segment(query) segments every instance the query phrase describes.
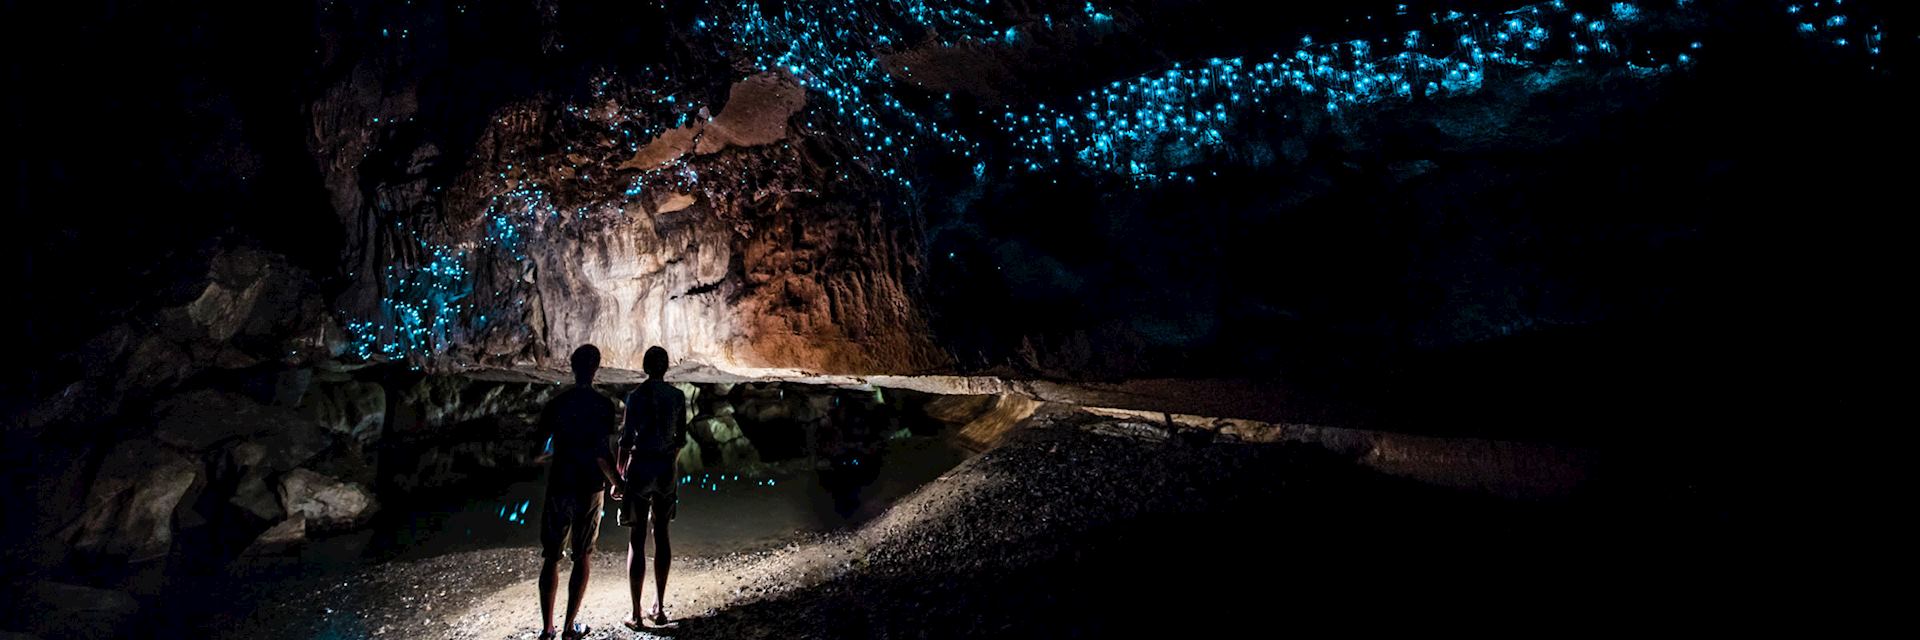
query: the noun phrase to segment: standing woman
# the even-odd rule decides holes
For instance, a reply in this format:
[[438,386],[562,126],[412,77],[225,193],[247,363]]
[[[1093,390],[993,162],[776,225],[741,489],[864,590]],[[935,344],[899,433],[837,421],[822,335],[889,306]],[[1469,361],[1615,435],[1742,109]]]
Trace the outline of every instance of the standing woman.
[[[627,562],[634,617],[624,623],[628,628],[639,631],[643,620],[650,620],[657,626],[668,622],[664,609],[664,596],[671,558],[668,527],[676,512],[678,476],[676,459],[686,440],[686,398],[681,391],[663,380],[668,367],[668,354],[662,347],[652,346],[643,356],[643,368],[649,378],[627,396],[625,418],[621,433],[617,458],[621,475],[626,481],[619,524],[631,528]],[[652,532],[655,545],[656,600],[651,615],[643,618],[642,599],[645,575],[644,546],[648,530]]]

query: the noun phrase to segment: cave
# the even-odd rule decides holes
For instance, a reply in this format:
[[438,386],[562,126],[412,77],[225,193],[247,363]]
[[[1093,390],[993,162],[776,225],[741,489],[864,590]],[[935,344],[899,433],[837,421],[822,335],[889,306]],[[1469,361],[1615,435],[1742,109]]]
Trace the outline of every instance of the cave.
[[[1789,618],[1830,634],[1829,585],[1888,528],[1852,524],[1888,512],[1886,465],[1858,460],[1891,424],[1902,332],[1900,220],[1920,127],[1908,60],[1920,38],[1905,3],[1888,0],[1425,0],[1255,4],[1217,0],[374,0],[8,3],[9,257],[15,313],[4,314],[24,364],[0,369],[6,514],[0,639],[201,638],[742,638],[1238,636],[1355,629],[1430,632],[1779,631]],[[673,554],[663,598],[645,540],[671,522]],[[560,614],[542,613],[543,567],[558,567]]]

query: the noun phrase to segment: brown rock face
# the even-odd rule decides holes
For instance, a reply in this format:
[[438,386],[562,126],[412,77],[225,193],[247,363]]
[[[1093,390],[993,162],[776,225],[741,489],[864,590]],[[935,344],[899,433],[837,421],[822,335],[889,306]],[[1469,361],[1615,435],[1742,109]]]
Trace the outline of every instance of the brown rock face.
[[332,439],[319,424],[287,408],[262,405],[236,394],[213,391],[196,391],[165,400],[161,406],[161,417],[154,437],[187,451],[202,451],[228,440],[247,441],[255,444],[260,454],[255,462],[276,469],[288,469],[307,461],[331,444]]
[[102,463],[88,496],[84,513],[60,533],[75,551],[138,561],[160,557],[168,553],[172,544],[175,509],[201,475],[201,464],[153,440],[141,439],[124,442],[113,450]]
[[341,528],[356,524],[372,514],[377,505],[371,493],[364,487],[355,483],[345,482],[305,469],[296,469],[281,477],[279,488],[280,498],[290,517],[304,520],[304,526],[319,529]]
[[344,381],[316,383],[303,397],[299,405],[301,414],[314,420],[330,432],[363,444],[375,442],[383,431],[386,409],[386,399],[384,391],[377,383]]
[[[761,73],[733,83],[716,117],[684,103],[627,109],[662,92],[607,97],[583,106],[532,101],[506,106],[482,134],[469,170],[443,194],[415,188],[424,183],[412,163],[385,174],[361,170],[353,186],[394,200],[339,213],[355,226],[371,221],[354,252],[367,261],[340,302],[350,318],[380,318],[377,348],[400,343],[399,353],[380,354],[437,366],[564,368],[564,356],[582,343],[598,345],[607,367],[637,370],[646,348],[663,345],[677,362],[742,372],[772,369],[868,374],[917,372],[949,365],[952,358],[936,346],[917,297],[921,267],[917,212],[903,206],[893,184],[843,166],[857,155],[840,140],[803,132],[788,123],[807,104],[804,90],[786,74]],[[627,153],[612,129],[674,124],[647,114],[677,109],[679,123]],[[434,255],[456,255],[465,274],[457,281],[422,287],[422,264]],[[402,319],[436,327],[404,345]],[[440,213],[396,217],[399,211]]]
[[696,142],[706,126],[706,122],[696,122],[689,125],[668,130],[655,139],[639,149],[632,158],[618,165],[616,169],[650,170],[658,168],[678,159],[694,149]]
[[788,119],[805,105],[805,92],[789,75],[773,73],[764,73],[752,76],[733,85],[725,109],[711,122],[695,151],[703,155],[721,151],[731,146],[748,147],[770,144],[788,138]]

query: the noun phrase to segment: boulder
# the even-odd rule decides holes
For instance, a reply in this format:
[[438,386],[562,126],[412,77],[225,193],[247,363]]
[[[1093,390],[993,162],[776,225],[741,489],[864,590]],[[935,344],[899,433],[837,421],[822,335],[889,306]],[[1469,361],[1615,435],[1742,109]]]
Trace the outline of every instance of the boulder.
[[242,556],[254,556],[283,553],[306,540],[306,518],[297,515],[277,523],[263,532],[242,552]]
[[717,421],[713,418],[702,418],[691,421],[688,425],[689,442],[701,442],[716,443],[717,439],[713,436],[714,426]]
[[241,478],[233,494],[228,501],[250,515],[266,522],[271,522],[282,519],[286,514],[276,490],[268,481],[264,468],[256,467],[247,471]]
[[18,541],[7,550],[7,559],[23,563],[14,566],[23,571],[54,568],[64,563],[69,553],[67,542],[58,533],[83,513],[87,505],[90,480],[98,469],[98,455],[92,445],[54,443],[50,440],[36,441],[31,456],[16,460],[8,471],[15,479],[9,486],[9,504],[32,505],[27,509],[9,512],[5,523],[10,539]]
[[307,274],[278,254],[248,249],[237,249],[218,254],[210,265],[208,286],[200,298],[188,306],[188,315],[208,329],[208,336],[216,342],[261,340],[262,355],[281,356],[280,346],[284,338],[313,331],[320,325],[316,320],[327,316],[315,286]]
[[705,468],[703,457],[702,445],[697,441],[690,439],[680,451],[677,458],[677,469],[682,473],[691,473],[699,471]]
[[199,297],[187,306],[187,312],[190,318],[205,329],[208,338],[216,343],[231,339],[250,318],[254,306],[265,288],[265,281],[256,280],[248,283],[222,283],[217,281],[208,283]]
[[996,445],[1037,410],[1040,403],[1024,396],[1015,394],[944,396],[928,401],[922,409],[927,416],[957,429],[953,436],[960,445],[975,451],[983,451]]
[[720,445],[721,463],[724,468],[736,469],[759,463],[760,457],[757,449],[747,439],[741,438],[724,443]]
[[282,424],[281,428],[253,437],[251,442],[260,445],[265,453],[260,464],[277,471],[282,471],[306,464],[328,448],[333,438],[317,425],[309,421],[301,420]]
[[710,435],[715,442],[724,443],[744,438],[744,432],[734,418],[730,415],[711,418]]
[[791,407],[784,399],[764,397],[753,397],[747,399],[737,407],[737,417],[750,423],[761,424],[793,417]]
[[17,431],[29,438],[37,438],[51,426],[59,424],[94,424],[118,414],[119,395],[111,392],[109,386],[89,380],[83,380],[70,383],[51,395],[40,399],[29,409],[21,414],[0,417],[0,427],[9,432]]
[[167,444],[189,451],[203,451],[225,441],[239,439],[257,441],[266,455],[262,462],[282,470],[299,465],[325,449],[331,442],[331,437],[315,422],[287,408],[264,405],[237,394],[202,390],[179,395],[161,402],[157,411],[159,419],[154,436]]
[[830,416],[836,404],[837,396],[830,393],[809,393],[799,396],[804,399],[793,411],[793,417],[802,422],[811,422]]
[[300,413],[318,423],[329,432],[362,445],[376,441],[382,433],[386,416],[386,397],[384,389],[377,383],[350,381],[339,382],[316,382],[299,406]]
[[141,562],[162,556],[170,550],[173,539],[175,509],[202,475],[202,464],[152,439],[139,439],[121,443],[106,456],[94,478],[82,514],[59,533],[74,551]]
[[297,517],[304,518],[307,527],[317,529],[333,529],[348,528],[364,521],[377,509],[377,503],[366,487],[357,483],[344,482],[306,469],[296,469],[281,476],[279,484],[279,497],[290,518]]
[[424,429],[430,430],[482,420],[531,424],[551,399],[567,389],[571,384],[486,381],[457,376],[426,376],[414,385],[397,390],[394,396],[383,401],[394,410],[394,422],[385,426],[387,431]]
[[366,451],[356,447],[334,446],[302,467],[345,481],[356,482],[372,486],[377,483],[378,475],[375,465],[377,452]]
[[195,361],[193,354],[178,343],[164,336],[150,335],[141,339],[128,356],[124,366],[125,374],[121,377],[119,388],[123,391],[145,388],[160,388],[171,387],[201,370],[204,365]]
[[701,390],[699,386],[691,383],[678,382],[670,384],[683,393],[685,401],[686,419],[690,421],[697,415],[699,406],[698,402],[701,396]]
[[735,419],[730,415],[701,418],[689,423],[689,440],[712,444],[720,444],[743,437],[742,431]]

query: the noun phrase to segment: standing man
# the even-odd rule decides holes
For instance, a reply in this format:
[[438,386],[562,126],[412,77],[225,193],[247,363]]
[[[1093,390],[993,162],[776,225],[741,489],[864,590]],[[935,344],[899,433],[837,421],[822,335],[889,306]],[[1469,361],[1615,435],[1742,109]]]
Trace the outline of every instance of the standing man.
[[614,471],[608,439],[615,429],[617,414],[613,402],[593,389],[591,383],[601,360],[599,350],[589,343],[573,351],[570,361],[576,384],[549,402],[541,415],[541,428],[550,438],[552,456],[540,527],[544,561],[539,583],[543,628],[539,640],[553,640],[555,632],[553,612],[563,545],[571,550],[572,566],[563,638],[569,640],[586,637],[590,629],[575,623],[589,579],[591,557],[602,514],[602,493],[613,484],[617,495],[620,480]]
[[[668,367],[668,353],[662,348],[654,345],[645,353],[642,365],[649,378],[627,396],[625,421],[621,433],[618,456],[620,473],[625,482],[620,520],[622,525],[631,527],[628,566],[634,618],[624,623],[629,629],[640,630],[642,620],[650,619],[657,627],[668,622],[664,609],[664,595],[671,559],[668,525],[676,514],[678,474],[676,463],[680,449],[686,442],[686,397],[681,391],[663,380]],[[650,529],[654,536],[656,597],[651,617],[642,617],[642,600],[645,571],[644,550],[646,535]]]

